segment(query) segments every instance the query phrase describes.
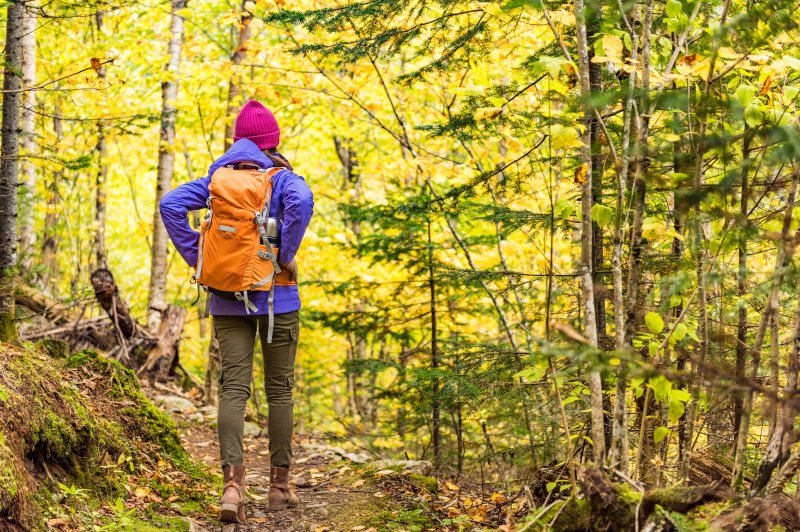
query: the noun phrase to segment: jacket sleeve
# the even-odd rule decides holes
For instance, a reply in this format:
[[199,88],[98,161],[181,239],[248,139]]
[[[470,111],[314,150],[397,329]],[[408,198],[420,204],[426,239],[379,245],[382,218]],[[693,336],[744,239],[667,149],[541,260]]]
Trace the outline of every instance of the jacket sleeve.
[[313,194],[303,178],[294,174],[287,184],[283,194],[283,223],[281,231],[281,245],[278,258],[280,263],[287,264],[293,260],[301,244],[304,235],[313,214]]
[[188,219],[188,212],[206,207],[206,203],[209,196],[209,187],[210,180],[207,176],[181,185],[166,194],[159,203],[160,214],[168,234],[178,252],[187,263],[192,267],[196,266],[198,254],[198,245],[199,233],[191,228]]

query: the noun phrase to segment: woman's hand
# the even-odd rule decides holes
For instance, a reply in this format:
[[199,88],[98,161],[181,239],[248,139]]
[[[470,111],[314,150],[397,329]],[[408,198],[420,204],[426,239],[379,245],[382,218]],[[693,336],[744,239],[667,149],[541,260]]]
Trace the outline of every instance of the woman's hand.
[[297,264],[294,258],[290,263],[286,264],[279,263],[282,270],[285,270],[289,272],[289,280],[292,282],[297,282],[298,273],[297,268]]

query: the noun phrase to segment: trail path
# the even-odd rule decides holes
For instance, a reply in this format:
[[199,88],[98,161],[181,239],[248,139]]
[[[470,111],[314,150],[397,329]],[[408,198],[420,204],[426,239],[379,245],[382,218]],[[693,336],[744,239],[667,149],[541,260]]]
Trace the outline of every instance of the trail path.
[[[262,531],[310,531],[317,532],[366,531],[375,532],[383,527],[376,527],[376,518],[391,497],[355,471],[352,464],[342,458],[336,449],[304,437],[297,437],[295,443],[295,464],[292,469],[292,479],[302,503],[296,508],[274,512],[268,510],[267,497],[269,486],[269,461],[268,438],[245,436],[245,464],[247,468],[247,525],[221,525],[214,513],[215,508],[210,508],[207,517],[192,517],[193,530],[197,532],[210,531],[239,532]],[[212,424],[215,419],[214,410],[207,408],[200,412],[187,415],[173,413],[186,448],[194,458],[203,462],[213,471],[218,471],[219,450],[216,431]]]

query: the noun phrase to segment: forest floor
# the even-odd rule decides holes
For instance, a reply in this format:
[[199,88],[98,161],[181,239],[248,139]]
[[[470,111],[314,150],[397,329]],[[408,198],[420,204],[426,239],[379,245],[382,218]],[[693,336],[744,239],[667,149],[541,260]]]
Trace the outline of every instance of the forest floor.
[[248,524],[222,526],[217,517],[222,478],[218,460],[215,407],[201,405],[191,393],[157,383],[154,388],[141,387],[136,375],[116,362],[90,351],[66,355],[63,341],[24,347],[0,346],[0,530],[56,530],[64,532],[254,531],[309,531],[318,532],[398,530],[409,531],[442,530],[436,507],[442,499],[437,480],[429,476],[431,464],[423,461],[374,460],[371,456],[342,449],[308,436],[297,436],[292,481],[297,487],[302,503],[295,509],[269,513],[267,506],[269,483],[269,442],[258,425],[246,423],[247,508]]
[[[191,529],[198,532],[207,531],[241,532],[260,531],[309,531],[318,532],[400,530],[419,530],[434,529],[430,516],[424,509],[426,500],[431,498],[428,488],[434,489],[436,480],[418,473],[413,473],[393,462],[356,463],[344,458],[344,451],[312,437],[301,435],[295,437],[295,453],[291,479],[301,500],[299,507],[283,511],[269,512],[267,501],[269,482],[269,438],[251,433],[245,436],[245,464],[247,468],[247,523],[243,525],[222,525],[217,518],[218,508],[212,503],[205,508],[204,514],[199,512],[189,517]],[[172,412],[184,445],[189,454],[215,472],[219,470],[219,449],[215,425],[216,413],[214,407],[202,407],[194,413]],[[360,461],[366,457],[350,454]]]

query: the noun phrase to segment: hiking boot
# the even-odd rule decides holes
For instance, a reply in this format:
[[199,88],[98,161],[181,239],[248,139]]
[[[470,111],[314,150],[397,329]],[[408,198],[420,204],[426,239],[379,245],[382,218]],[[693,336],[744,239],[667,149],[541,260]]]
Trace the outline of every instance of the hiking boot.
[[268,495],[269,511],[283,510],[299,505],[299,498],[289,484],[289,467],[271,467],[270,472],[270,489]]
[[223,468],[224,480],[224,484],[220,507],[220,521],[230,523],[246,523],[246,516],[244,510],[245,476],[246,470],[245,466],[237,465],[228,465]]

